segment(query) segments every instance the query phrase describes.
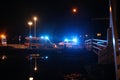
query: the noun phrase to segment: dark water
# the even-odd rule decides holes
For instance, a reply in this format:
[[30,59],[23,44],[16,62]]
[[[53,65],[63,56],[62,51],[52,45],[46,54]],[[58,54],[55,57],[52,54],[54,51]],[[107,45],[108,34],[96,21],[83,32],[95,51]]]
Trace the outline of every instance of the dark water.
[[[84,50],[72,50],[69,49],[65,50],[50,50],[32,51],[28,51],[28,54],[27,51],[23,52],[21,50],[19,54],[19,51],[9,51],[1,52],[0,55],[0,75],[1,79],[0,80],[29,80],[29,77],[32,76],[34,77],[34,80],[65,80],[65,77],[63,76],[70,74],[77,74],[82,75],[78,77],[78,80],[104,80],[105,76],[106,76],[104,71],[101,70],[104,68],[99,68],[97,62],[97,55],[91,52],[89,52],[83,49]],[[33,53],[36,54],[40,54],[39,58],[37,58],[37,64],[38,70],[36,71],[32,70],[34,69],[35,60],[34,58],[30,60],[29,60],[28,56]],[[2,58],[3,54],[4,55],[8,58],[5,58],[3,61]],[[46,58],[45,60],[45,56],[48,56],[47,60]],[[111,76],[112,78],[115,76]],[[108,79],[111,80],[113,79]],[[114,73],[113,71],[112,73]]]

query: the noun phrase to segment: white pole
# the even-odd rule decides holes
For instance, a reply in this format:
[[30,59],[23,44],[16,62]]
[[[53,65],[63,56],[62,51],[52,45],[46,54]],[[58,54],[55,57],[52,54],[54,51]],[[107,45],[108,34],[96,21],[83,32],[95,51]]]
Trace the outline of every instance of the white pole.
[[112,37],[113,47],[114,59],[115,71],[116,75],[115,73],[116,77],[116,80],[118,80],[118,71],[117,62],[117,58],[116,54],[117,54],[119,50],[118,47],[118,43],[117,39],[118,41],[117,35],[116,22],[116,13],[114,12],[116,12],[115,8],[116,10],[115,5],[115,0],[109,0],[109,4],[110,16],[110,26],[112,30]]
[[36,37],[36,19],[34,22],[34,37]]

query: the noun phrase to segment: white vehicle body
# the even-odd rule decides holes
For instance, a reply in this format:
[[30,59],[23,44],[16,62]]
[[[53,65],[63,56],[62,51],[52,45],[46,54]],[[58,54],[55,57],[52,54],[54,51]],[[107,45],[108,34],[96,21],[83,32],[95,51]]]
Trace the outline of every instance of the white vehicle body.
[[8,45],[7,44],[7,42],[6,38],[2,38],[1,40],[1,44],[4,46]]
[[69,41],[65,42],[67,41],[63,42],[61,42],[57,45],[62,46],[69,48],[72,48],[79,47],[79,44],[77,42]]

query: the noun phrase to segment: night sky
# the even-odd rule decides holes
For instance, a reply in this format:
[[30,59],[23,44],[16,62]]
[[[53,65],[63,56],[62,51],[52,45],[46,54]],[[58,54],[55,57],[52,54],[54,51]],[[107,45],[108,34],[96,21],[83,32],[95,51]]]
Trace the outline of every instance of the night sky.
[[[100,32],[105,35],[106,35],[107,28],[109,27],[109,19],[108,21],[109,15],[109,4],[108,0],[20,0],[12,1],[5,0],[1,2],[0,3],[0,33],[5,33],[9,38],[21,35],[22,36],[28,36],[29,34],[29,28],[28,24],[27,24],[30,19],[31,21],[34,15],[38,17],[37,26],[37,36],[39,36],[43,34],[47,34],[51,36],[60,36],[75,35],[88,34],[92,35],[97,33]],[[72,10],[74,7],[78,9],[77,13],[73,13]]]

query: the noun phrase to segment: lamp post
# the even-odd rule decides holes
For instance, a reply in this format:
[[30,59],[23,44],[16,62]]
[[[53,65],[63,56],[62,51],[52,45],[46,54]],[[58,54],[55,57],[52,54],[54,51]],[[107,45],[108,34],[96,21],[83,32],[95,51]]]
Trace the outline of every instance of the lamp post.
[[110,19],[109,18],[110,21],[109,26],[110,24],[110,29],[112,29],[112,36],[111,34],[112,38],[113,50],[114,56],[114,60],[115,70],[116,76],[116,80],[119,80],[120,78],[120,73],[118,69],[118,65],[119,63],[120,64],[119,62],[118,64],[119,59],[119,57],[117,57],[117,54],[119,54],[118,43],[117,39],[118,40],[117,34],[116,21],[116,0],[109,0],[109,9],[110,17],[109,15]]
[[31,36],[31,27],[33,23],[30,21],[28,22],[29,28],[29,36]]
[[34,23],[34,37],[36,37],[36,25],[37,17],[35,17],[37,16],[33,17]]

